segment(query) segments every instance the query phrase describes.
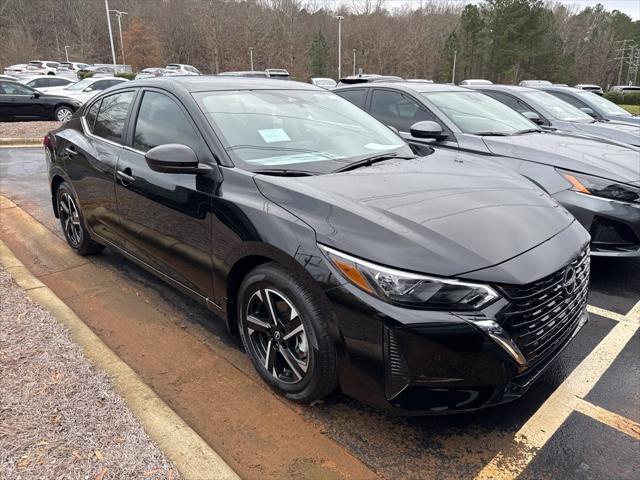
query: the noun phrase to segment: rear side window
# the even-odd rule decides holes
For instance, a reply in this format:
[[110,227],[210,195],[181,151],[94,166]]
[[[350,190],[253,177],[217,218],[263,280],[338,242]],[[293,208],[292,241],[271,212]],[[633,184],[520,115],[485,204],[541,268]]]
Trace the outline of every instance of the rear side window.
[[101,80],[94,82],[90,87],[94,90],[104,90],[112,86],[110,81],[108,80]]
[[51,86],[61,86],[69,84],[70,82],[64,79],[50,78],[52,79],[47,79],[48,84]]
[[338,91],[333,92],[360,108],[365,110],[366,90],[364,89],[355,89],[353,90]]
[[124,127],[129,110],[134,97],[134,92],[130,91],[116,94],[108,96],[102,99],[101,106],[99,110],[93,131],[94,134],[105,139],[116,142],[121,143]]
[[100,107],[101,101],[97,101],[91,106],[85,115],[85,120],[90,132],[93,132],[95,121]]
[[562,92],[552,91],[547,92],[566,102],[577,108],[583,108],[588,106],[578,99],[570,95],[566,94]]
[[147,90],[144,94],[139,111],[136,124],[133,145],[135,149],[145,152],[159,145],[171,143],[183,144],[191,147],[197,154],[201,149],[201,143],[200,136],[194,129],[186,116],[175,101],[163,94]]

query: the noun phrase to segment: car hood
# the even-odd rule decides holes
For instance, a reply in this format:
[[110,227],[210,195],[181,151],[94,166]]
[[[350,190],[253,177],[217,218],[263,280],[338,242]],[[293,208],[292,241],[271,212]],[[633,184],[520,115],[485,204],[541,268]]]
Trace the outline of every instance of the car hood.
[[618,121],[612,121],[608,122],[580,123],[573,123],[576,129],[589,135],[593,135],[625,143],[636,146],[640,146],[640,127],[630,124]]
[[637,116],[628,115],[630,116],[616,116],[612,115],[607,117],[609,121],[610,120],[614,122],[620,122],[628,124],[640,125],[640,116],[636,115]]
[[640,178],[640,153],[638,149],[600,141],[578,135],[574,135],[557,132],[543,132],[501,137],[483,137],[484,143],[492,154],[512,157],[583,173],[602,177],[624,183],[636,183]]
[[296,178],[256,175],[255,181],[263,195],[299,218],[315,230],[318,242],[379,264],[410,271],[447,276],[455,276],[500,264],[540,245],[568,227],[575,219],[550,197],[524,178],[486,162],[467,161],[463,153],[439,151],[429,156],[411,160],[393,160],[348,172]]

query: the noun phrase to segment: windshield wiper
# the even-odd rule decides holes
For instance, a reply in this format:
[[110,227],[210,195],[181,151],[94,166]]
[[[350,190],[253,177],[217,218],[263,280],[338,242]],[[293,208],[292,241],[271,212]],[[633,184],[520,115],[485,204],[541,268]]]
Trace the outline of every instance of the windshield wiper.
[[479,132],[475,133],[475,135],[484,136],[510,136],[513,134],[502,132],[494,132],[488,131],[486,132]]
[[513,135],[516,135],[528,133],[539,133],[543,130],[536,128],[530,128],[532,129],[527,129],[514,132]]
[[387,160],[394,159],[412,159],[418,157],[399,157],[397,154],[393,153],[391,154],[384,154],[368,157],[348,164],[332,171],[331,173],[336,173],[348,171],[363,167],[369,166],[375,163]]
[[293,169],[261,169],[259,170],[252,170],[253,173],[265,175],[282,176],[294,177],[309,176],[313,176],[319,173],[315,172],[301,170]]

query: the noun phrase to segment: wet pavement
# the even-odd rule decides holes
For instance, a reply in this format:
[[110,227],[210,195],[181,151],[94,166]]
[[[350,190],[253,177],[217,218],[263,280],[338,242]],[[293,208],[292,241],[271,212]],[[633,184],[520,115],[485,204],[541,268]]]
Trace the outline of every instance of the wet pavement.
[[[335,444],[337,449],[321,443],[327,457],[312,465],[313,455],[302,456],[284,468],[261,469],[247,464],[233,440],[225,447],[206,424],[233,425],[236,416],[246,415],[242,402],[224,409],[226,419],[213,420],[214,413],[200,406],[208,401],[209,390],[200,388],[206,369],[182,364],[174,367],[149,346],[137,353],[115,329],[115,325],[148,332],[162,323],[166,335],[180,336],[185,345],[206,346],[200,356],[214,352],[227,381],[217,391],[226,399],[224,390],[243,389],[233,384],[244,385],[256,395],[267,395],[236,339],[229,336],[221,322],[212,317],[209,311],[119,255],[108,249],[102,254],[91,258],[89,265],[76,264],[61,253],[51,254],[61,265],[56,272],[44,252],[32,261],[33,268],[57,283],[68,282],[68,302],[78,301],[79,297],[95,299],[94,309],[88,301],[71,307],[198,431],[246,478],[295,474],[302,478],[360,478],[372,471],[385,478],[475,478],[501,451],[514,456],[514,437],[523,426],[538,422],[536,412],[613,329],[640,299],[640,260],[594,258],[592,264],[592,287],[588,304],[606,310],[591,315],[590,322],[523,398],[513,403],[470,414],[442,417],[398,417],[376,411],[340,394],[335,394],[313,407],[303,407],[283,402],[289,419],[299,418],[301,435],[315,441],[316,434]],[[549,431],[543,447],[527,454],[531,459],[522,471],[511,472],[507,462],[495,477],[510,478],[521,472],[521,478],[640,478],[640,429],[634,430],[640,421],[640,337],[636,334],[613,354],[613,361],[583,400],[606,412],[597,419],[574,410],[554,431]],[[42,149],[0,149],[0,192],[62,240],[58,221],[53,217]],[[130,295],[128,318],[120,319],[110,326],[97,311],[99,307],[110,309],[104,302],[98,306],[100,289],[118,283],[120,297]],[[24,256],[32,255],[37,242],[30,240],[24,230],[3,228],[3,235],[9,235],[14,246],[24,245]],[[75,268],[82,281],[70,282],[65,276],[65,268]],[[283,435],[283,448],[296,449],[295,441]],[[247,448],[265,438],[257,435],[241,446]],[[154,369],[148,358],[156,359],[168,371]],[[359,470],[361,464],[341,457],[343,452],[368,467]],[[175,373],[172,386],[161,378]],[[285,429],[298,429],[296,423],[286,425]],[[624,422],[624,429],[617,424],[620,416]],[[226,431],[232,440],[234,432]]]

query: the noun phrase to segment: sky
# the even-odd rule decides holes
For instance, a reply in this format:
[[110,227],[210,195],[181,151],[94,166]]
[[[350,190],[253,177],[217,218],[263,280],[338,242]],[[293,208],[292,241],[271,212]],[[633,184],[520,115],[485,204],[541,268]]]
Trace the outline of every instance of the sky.
[[634,20],[640,20],[640,0],[559,0],[559,2],[568,5],[574,5],[580,10],[586,7],[594,6],[600,2],[605,8],[605,9],[610,11],[614,10],[618,10],[626,14]]

